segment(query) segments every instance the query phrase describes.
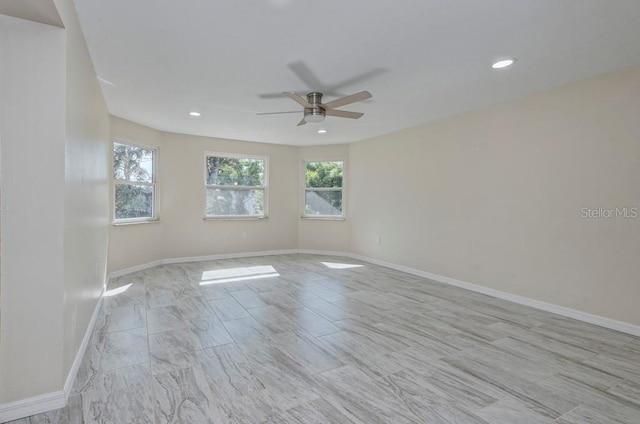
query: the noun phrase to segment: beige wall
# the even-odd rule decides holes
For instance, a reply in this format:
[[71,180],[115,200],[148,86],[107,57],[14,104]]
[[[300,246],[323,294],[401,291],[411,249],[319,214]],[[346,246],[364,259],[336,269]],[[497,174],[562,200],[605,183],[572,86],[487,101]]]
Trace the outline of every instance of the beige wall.
[[[158,223],[112,226],[110,230],[109,268],[111,272],[151,262],[159,259],[261,251],[297,249],[298,241],[297,221],[299,217],[297,192],[298,188],[298,151],[297,147],[218,139],[160,132],[119,118],[112,118],[111,137],[158,148],[158,169],[159,213],[160,219]],[[269,157],[269,210],[267,219],[255,220],[204,220],[204,156],[206,151],[226,153],[251,154]]]
[[[640,207],[638,184],[640,177],[640,67],[634,67],[518,100],[351,145],[349,153],[349,207],[351,252],[634,324],[639,325],[640,273],[640,218],[585,219],[581,217],[582,208]],[[379,246],[375,240],[377,234],[382,238]]]
[[[411,129],[348,145],[297,148],[163,133],[160,151],[161,201],[161,223],[135,227],[161,238],[161,251],[144,258],[135,244],[150,242],[136,234],[137,228],[113,227],[111,251],[118,250],[121,259],[110,263],[111,272],[156,259],[268,250],[291,249],[346,251],[477,284],[515,294],[635,324],[640,324],[635,301],[640,291],[637,283],[640,219],[582,219],[582,208],[640,207],[636,183],[640,180],[640,119],[640,66]],[[202,155],[205,150],[269,155],[271,159],[270,218],[262,221],[202,221]],[[346,221],[300,220],[301,166],[303,159],[346,159]],[[240,238],[245,230],[249,238]]]
[[0,15],[0,123],[2,158],[2,224],[1,245],[2,317],[0,335],[0,404],[61,389],[64,381],[63,364],[63,277],[65,142],[65,35],[63,29]]
[[[299,151],[299,187],[296,196],[298,200],[298,217],[299,221],[298,228],[298,248],[305,250],[315,250],[324,251],[347,252],[349,248],[349,224],[351,218],[346,204],[349,193],[349,145],[338,145],[301,147]],[[345,185],[343,192],[345,220],[326,220],[299,218],[302,213],[303,167],[304,161],[312,161],[314,160],[343,160],[345,164]]]
[[[133,266],[155,261],[163,258],[162,228],[164,224],[162,218],[159,222],[147,224],[128,225],[116,226],[110,225],[109,236],[109,244],[108,267],[109,271],[125,269]],[[115,117],[111,117],[111,140],[118,139],[122,141],[127,141],[149,147],[157,148],[160,159],[164,158],[164,152],[162,148],[162,136],[161,132]],[[111,225],[113,217],[113,187],[111,186],[109,192],[109,217]],[[162,180],[158,177],[158,191],[162,191]],[[111,159],[108,166],[112,169]]]
[[[117,119],[111,121],[111,136],[160,147],[160,224],[109,227],[109,121],[71,0],[54,1],[67,30],[0,16],[0,53],[2,112],[0,123],[2,150],[2,309],[0,357],[0,402],[7,402],[62,389],[104,283],[108,233],[111,238],[109,269],[116,270],[162,258],[299,248],[304,249],[348,251],[638,325],[640,218],[582,219],[582,208],[639,207],[640,155],[640,66],[427,125],[347,146],[301,148],[162,133]],[[203,221],[203,151],[255,154],[270,157],[270,218],[252,221]],[[347,221],[300,220],[301,159],[347,159]],[[45,174],[46,189],[34,196],[33,176]]]
[[[170,258],[230,253],[290,249],[296,249],[298,233],[295,223],[298,215],[296,191],[298,186],[298,173],[296,165],[298,160],[297,148],[289,146],[226,140],[175,134],[165,134],[161,162],[161,173],[163,186],[161,211],[164,228],[164,257]],[[252,154],[269,157],[269,210],[267,219],[230,221],[220,220],[204,220],[204,151],[229,153]],[[247,239],[241,238],[242,232],[247,232]]]
[[[348,251],[349,221],[301,219],[302,160],[337,159],[348,162],[348,145],[321,146],[300,148],[289,146],[218,139],[160,132],[113,116],[111,122],[111,138],[158,148],[159,156],[159,176],[158,181],[160,222],[156,223],[112,226],[110,230],[109,271],[113,272],[165,258],[177,258],[234,253],[297,249],[325,250],[343,252]],[[204,155],[206,151],[227,153],[250,154],[269,157],[269,218],[261,220],[204,220],[204,194],[203,177]],[[349,193],[345,187],[345,197]]]

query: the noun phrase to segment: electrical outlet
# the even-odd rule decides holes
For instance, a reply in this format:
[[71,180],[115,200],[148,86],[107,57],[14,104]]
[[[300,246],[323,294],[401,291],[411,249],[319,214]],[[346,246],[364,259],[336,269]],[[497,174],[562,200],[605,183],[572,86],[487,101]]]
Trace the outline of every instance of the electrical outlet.
[[381,244],[381,238],[378,234],[376,237],[376,244]]
[[241,238],[244,240],[246,240],[248,236],[248,235],[246,231],[242,231],[244,232],[241,232]]

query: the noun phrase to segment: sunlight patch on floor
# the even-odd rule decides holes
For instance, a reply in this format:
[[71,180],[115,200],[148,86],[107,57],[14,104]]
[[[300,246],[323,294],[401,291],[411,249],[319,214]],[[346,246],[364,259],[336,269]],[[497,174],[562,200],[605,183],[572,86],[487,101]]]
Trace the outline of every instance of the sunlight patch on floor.
[[200,285],[205,285],[225,283],[276,277],[280,275],[273,266],[267,265],[265,266],[261,266],[243,267],[211,270],[203,272]]
[[348,269],[355,268],[364,267],[364,265],[358,264],[335,263],[331,262],[322,262],[322,264],[331,269]]

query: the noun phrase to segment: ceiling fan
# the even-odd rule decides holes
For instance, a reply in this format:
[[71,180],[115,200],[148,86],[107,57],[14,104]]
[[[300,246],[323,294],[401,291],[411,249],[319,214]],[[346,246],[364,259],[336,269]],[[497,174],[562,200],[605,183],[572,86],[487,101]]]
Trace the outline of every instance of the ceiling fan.
[[[324,120],[326,116],[330,116],[353,119],[357,119],[363,116],[365,113],[336,110],[337,108],[353,103],[365,100],[373,96],[367,91],[363,91],[358,93],[340,98],[323,104],[322,99],[323,93],[319,92],[311,92],[306,95],[306,98],[296,93],[290,92],[282,93],[304,107],[304,117],[296,126],[304,125],[308,122],[320,122]],[[300,113],[296,111],[294,112],[279,112],[259,113],[256,115],[284,114],[289,113]]]

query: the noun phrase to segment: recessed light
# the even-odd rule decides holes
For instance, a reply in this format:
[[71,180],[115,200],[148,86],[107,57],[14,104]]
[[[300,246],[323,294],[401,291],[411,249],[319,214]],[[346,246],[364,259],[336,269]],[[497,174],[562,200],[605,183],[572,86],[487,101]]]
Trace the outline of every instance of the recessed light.
[[508,67],[512,65],[516,62],[516,58],[509,58],[511,59],[506,59],[498,61],[492,64],[492,68],[495,69],[500,69]]
[[189,112],[189,115],[193,117],[200,117],[201,115],[201,113],[200,112],[192,111],[193,112]]
[[327,130],[326,129],[320,129],[317,131],[319,134],[323,134],[327,133]]

